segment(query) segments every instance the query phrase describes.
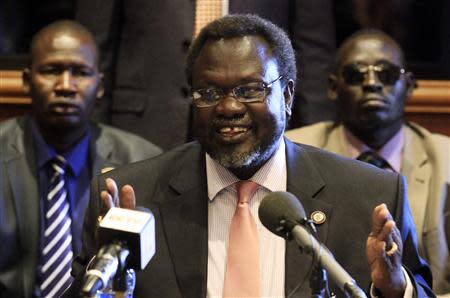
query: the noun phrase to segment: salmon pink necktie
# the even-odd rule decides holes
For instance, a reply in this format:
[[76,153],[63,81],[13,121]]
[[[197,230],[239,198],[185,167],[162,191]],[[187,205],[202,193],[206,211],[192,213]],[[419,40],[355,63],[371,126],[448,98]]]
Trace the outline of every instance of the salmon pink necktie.
[[252,181],[241,181],[236,184],[238,197],[238,201],[235,212],[230,225],[229,240],[224,289],[224,297],[228,298],[235,297],[260,297],[260,276],[259,239],[255,221],[250,211],[249,204],[259,185]]

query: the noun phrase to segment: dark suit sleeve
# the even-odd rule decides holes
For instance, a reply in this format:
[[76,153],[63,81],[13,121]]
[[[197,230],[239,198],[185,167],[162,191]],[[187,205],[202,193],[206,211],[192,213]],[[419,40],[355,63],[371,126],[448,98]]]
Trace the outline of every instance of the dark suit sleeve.
[[333,1],[325,0],[295,0],[292,12],[290,28],[293,45],[297,53],[298,83],[296,90],[296,97],[294,105],[293,114],[290,124],[292,128],[325,120],[331,120],[336,118],[335,106],[333,101],[329,99],[327,95],[328,83],[328,77],[334,62],[335,42],[335,38],[333,6]]
[[117,63],[116,60],[118,50],[120,43],[122,16],[122,9],[120,9],[123,4],[121,0],[76,0],[75,19],[91,31],[98,45],[100,54],[100,68],[104,75],[104,84],[106,92],[105,96],[105,100],[100,101],[95,107],[93,115],[93,119],[105,122],[109,117],[107,114],[109,110],[109,101],[111,97],[111,91],[114,83],[113,81]]
[[89,29],[95,38],[101,53],[101,68],[104,73],[107,74],[106,81],[105,90],[111,90],[111,79],[109,75],[114,71],[114,64],[116,53],[118,47],[121,31],[120,31],[122,19],[122,16],[120,7],[122,4],[120,0],[77,0],[75,19]]
[[399,176],[398,191],[398,205],[395,211],[395,219],[397,227],[400,229],[403,243],[403,265],[408,273],[413,285],[415,292],[414,297],[436,297],[431,290],[432,282],[432,278],[431,271],[427,263],[419,256],[417,247],[418,247],[417,237],[413,220],[407,198],[404,177]]

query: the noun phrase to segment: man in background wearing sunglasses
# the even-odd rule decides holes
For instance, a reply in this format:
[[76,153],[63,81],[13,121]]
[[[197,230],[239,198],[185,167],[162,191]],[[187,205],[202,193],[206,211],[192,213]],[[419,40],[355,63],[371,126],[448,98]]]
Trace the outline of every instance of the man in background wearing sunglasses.
[[434,134],[414,123],[405,123],[404,114],[404,106],[415,85],[413,74],[406,71],[403,52],[397,43],[383,32],[371,29],[366,29],[356,33],[344,41],[337,54],[335,71],[330,77],[329,97],[336,100],[340,119],[336,122],[323,122],[302,128],[289,131],[285,134],[292,140],[322,148],[345,156],[362,160],[391,171],[399,172],[406,176],[408,184],[408,196],[418,234],[420,252],[430,264],[434,275],[434,288],[437,293],[450,295],[450,259],[449,255],[450,239],[450,195],[449,180],[450,139],[445,136]]

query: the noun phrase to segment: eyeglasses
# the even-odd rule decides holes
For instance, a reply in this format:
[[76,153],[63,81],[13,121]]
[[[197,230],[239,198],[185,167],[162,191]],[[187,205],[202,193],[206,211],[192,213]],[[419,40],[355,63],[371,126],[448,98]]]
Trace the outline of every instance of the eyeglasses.
[[[256,82],[238,86],[231,89],[231,95],[239,101],[239,102],[244,103],[263,102],[267,95],[270,93],[272,85],[277,81],[281,79],[284,76],[279,76],[278,78],[268,83],[262,82]],[[193,90],[191,94],[193,102],[197,107],[208,107],[216,105],[228,94],[223,89],[219,88],[206,88],[202,89]]]
[[375,65],[363,65],[355,63],[343,66],[341,70],[341,74],[346,84],[351,85],[361,85],[364,81],[369,71],[373,70],[376,74],[380,82],[386,85],[392,85],[396,83],[399,79],[401,74],[405,73],[405,69],[399,67],[399,66],[389,63],[379,63]]

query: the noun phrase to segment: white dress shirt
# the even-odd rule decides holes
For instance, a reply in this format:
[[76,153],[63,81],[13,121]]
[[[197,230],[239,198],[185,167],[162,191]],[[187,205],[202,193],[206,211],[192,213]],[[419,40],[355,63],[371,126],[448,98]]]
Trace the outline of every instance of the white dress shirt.
[[[225,275],[229,229],[235,210],[237,202],[237,194],[234,184],[240,180],[226,169],[213,160],[210,156],[206,154],[206,165],[209,203],[208,208],[208,261],[207,284],[207,298],[223,297],[223,288]],[[260,241],[261,291],[261,297],[284,297],[285,271],[285,240],[272,233],[263,226],[258,217],[258,208],[263,198],[272,191],[286,191],[287,179],[285,148],[284,140],[281,139],[279,148],[264,166],[250,179],[260,185],[258,189],[250,203],[250,209],[256,223]]]

